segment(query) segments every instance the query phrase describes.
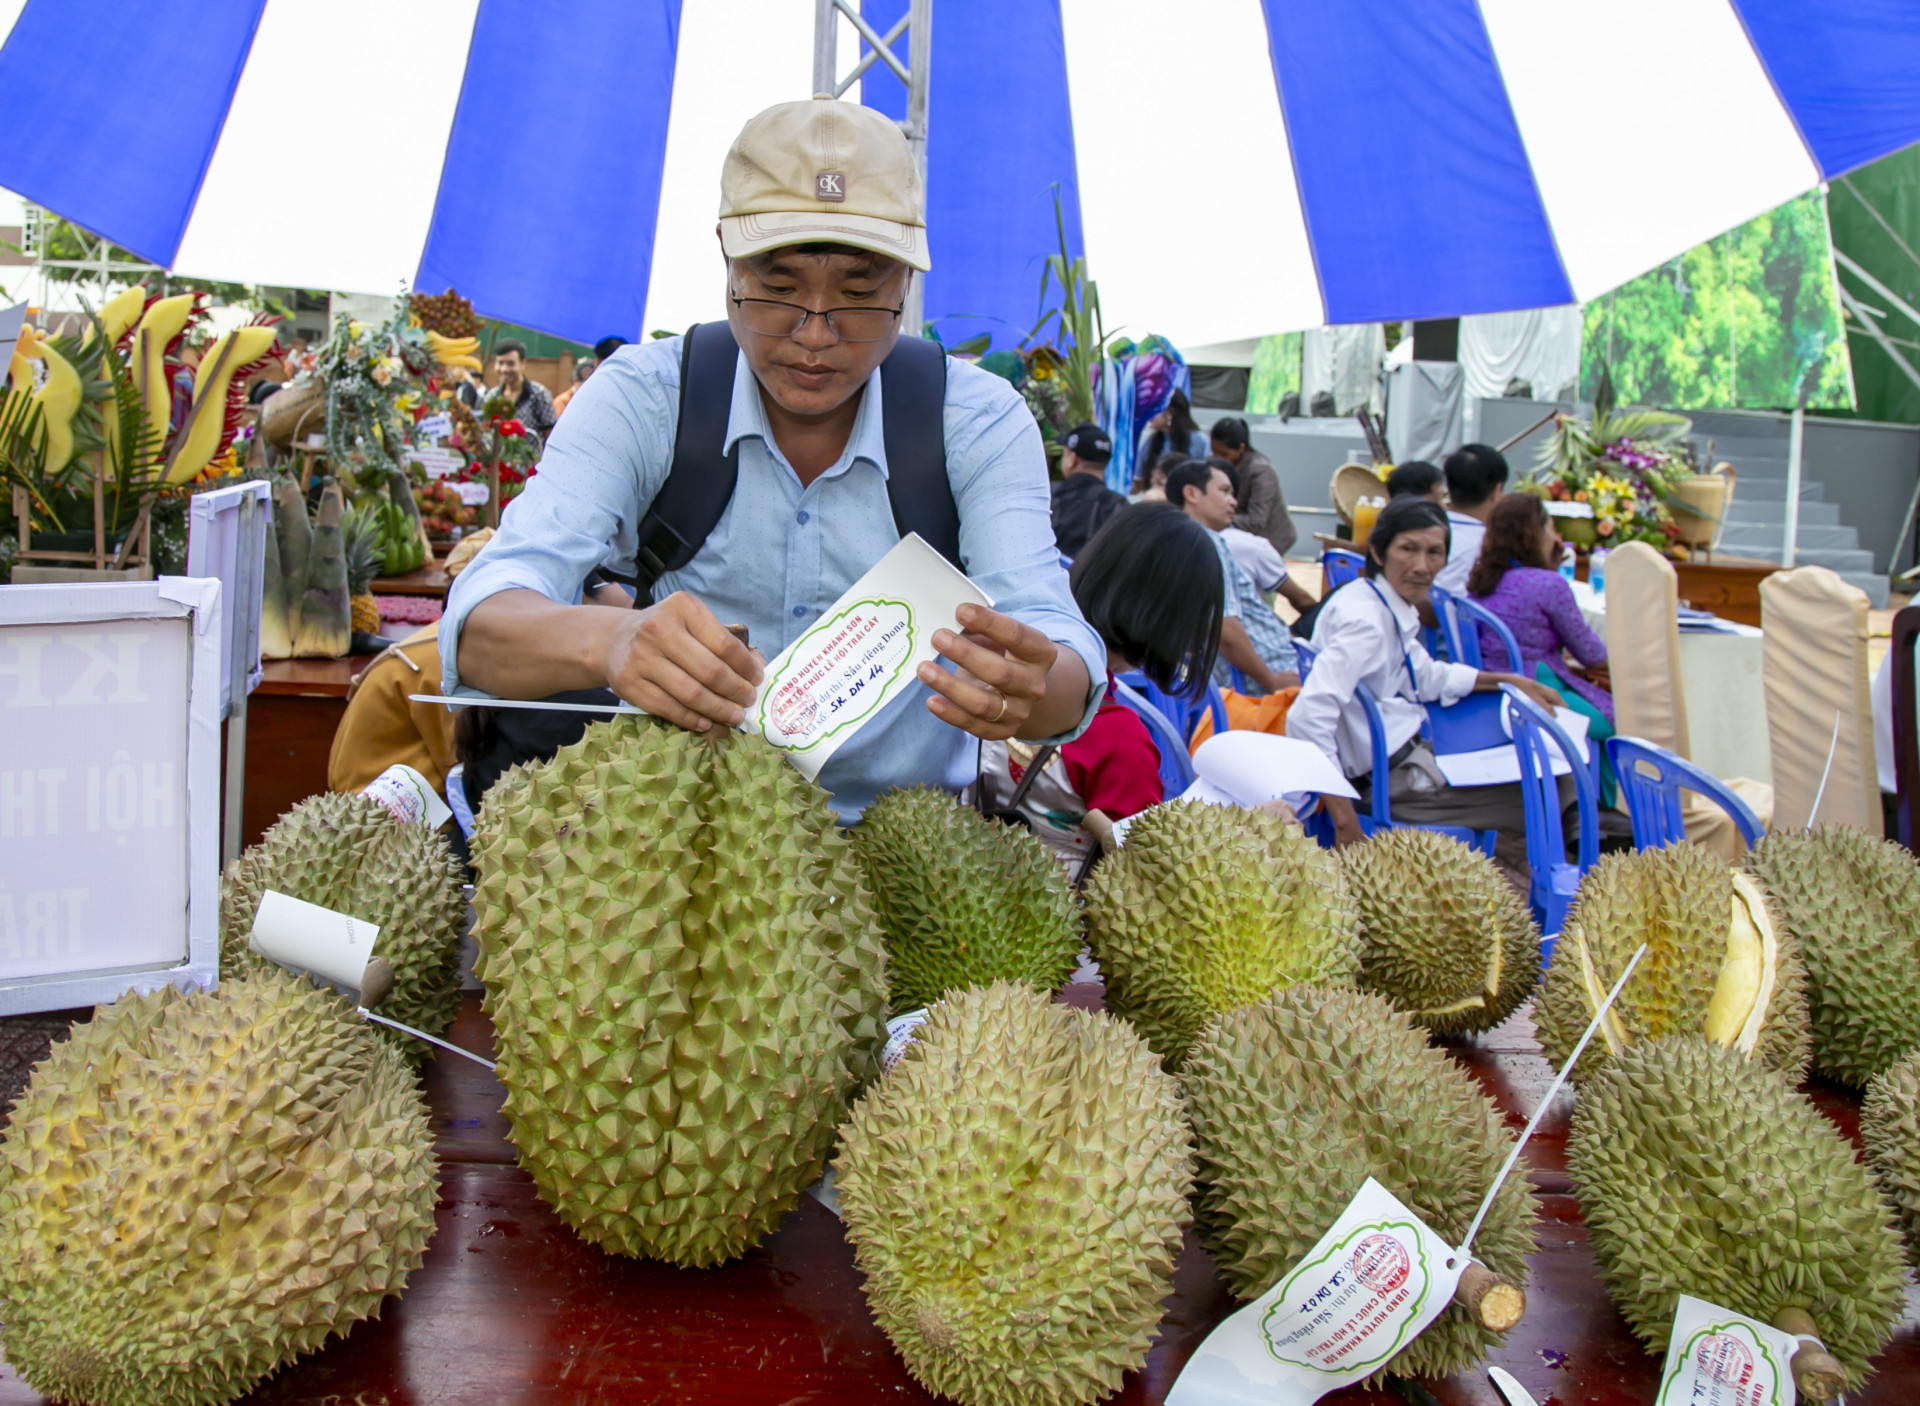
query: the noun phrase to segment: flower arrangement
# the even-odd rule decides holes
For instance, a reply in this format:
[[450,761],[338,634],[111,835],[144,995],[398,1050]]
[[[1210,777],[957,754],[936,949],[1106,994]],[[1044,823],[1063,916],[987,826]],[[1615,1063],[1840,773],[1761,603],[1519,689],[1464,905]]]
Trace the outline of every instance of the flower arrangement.
[[326,441],[329,464],[335,474],[352,480],[363,492],[383,490],[393,475],[401,473],[422,386],[437,367],[423,330],[411,323],[409,304],[404,295],[396,299],[393,315],[384,324],[369,324],[342,315],[318,357],[316,371],[327,385]]
[[1540,454],[1533,485],[1548,501],[1584,505],[1591,516],[1555,516],[1560,535],[1581,551],[1638,540],[1668,551],[1680,534],[1665,501],[1674,489],[1693,475],[1692,463],[1680,442],[1692,426],[1686,417],[1648,410],[1617,410],[1610,380],[1604,373],[1591,419],[1561,414]]

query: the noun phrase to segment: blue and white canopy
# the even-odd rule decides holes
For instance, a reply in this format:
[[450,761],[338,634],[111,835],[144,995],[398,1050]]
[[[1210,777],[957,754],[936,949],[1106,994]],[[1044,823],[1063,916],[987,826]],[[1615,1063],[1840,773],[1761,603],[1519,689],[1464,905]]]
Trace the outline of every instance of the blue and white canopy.
[[[1056,248],[1053,191],[1058,190],[1068,238],[1098,280],[1108,325],[1204,344],[1323,324],[1526,309],[1584,300],[1831,177],[1920,139],[1920,4],[1913,0],[1125,0],[933,0],[927,309],[948,339],[1032,325],[1043,259]],[[720,157],[745,117],[810,87],[812,0],[24,0],[0,0],[1,184],[184,275],[360,291],[457,286],[484,313],[583,340],[719,315],[722,283],[713,231]],[[900,87],[876,67],[864,100],[897,112]],[[863,0],[867,17],[884,31],[906,0]]]

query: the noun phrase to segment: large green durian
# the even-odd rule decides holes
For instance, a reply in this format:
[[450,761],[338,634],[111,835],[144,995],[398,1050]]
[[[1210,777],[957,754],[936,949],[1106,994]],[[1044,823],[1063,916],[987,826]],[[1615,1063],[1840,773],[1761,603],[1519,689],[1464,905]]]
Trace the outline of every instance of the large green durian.
[[585,1238],[611,1251],[696,1266],[717,1264],[754,1246],[819,1176],[850,1093],[874,1070],[886,1010],[885,955],[859,873],[826,799],[764,741],[742,733],[705,738],[648,720],[622,718],[596,725],[548,762],[516,769],[490,791],[475,834],[477,940],[513,1141],[540,1194]]
[[1583,1084],[1572,1120],[1567,1157],[1603,1282],[1633,1330],[1654,1354],[1664,1353],[1679,1294],[1689,1294],[1770,1324],[1784,1308],[1809,1312],[1826,1347],[1846,1371],[1848,1389],[1857,1388],[1902,1315],[1903,1263],[1890,1212],[1847,1142],[1816,1108],[1773,1070],[1694,1035],[1642,1042],[1620,1053]]
[[[1183,1072],[1198,1153],[1199,1229],[1223,1277],[1238,1296],[1250,1300],[1269,1290],[1328,1230],[1370,1176],[1453,1245],[1463,1237],[1514,1142],[1498,1110],[1450,1056],[1428,1044],[1425,1033],[1376,993],[1335,986],[1301,985],[1214,1018],[1194,1047]],[[1479,1361],[1497,1341],[1456,1302],[1386,1365],[1381,1373],[1445,1376]],[[1506,1180],[1474,1242],[1471,1255],[1490,1269],[1524,1285],[1533,1239],[1534,1200],[1522,1174]]]
[[1860,1111],[1860,1131],[1869,1166],[1879,1187],[1898,1217],[1910,1261],[1920,1266],[1920,1049],[1916,1049],[1883,1070],[1871,1083]]
[[1427,829],[1392,829],[1337,852],[1360,923],[1360,984],[1381,994],[1398,1009],[1437,1035],[1482,1032],[1502,1022],[1531,994],[1539,978],[1541,937],[1528,907],[1487,857],[1454,839]]
[[1811,1014],[1813,1064],[1822,1074],[1858,1089],[1920,1042],[1920,868],[1909,850],[1854,828],[1829,825],[1813,832],[1777,832],[1764,837],[1748,858],[1747,867],[1767,889],[1801,953]]
[[967,1406],[1072,1406],[1097,1400],[1120,1388],[1122,1374],[1143,1364],[1166,1298],[1188,1215],[1191,1145],[1177,1084],[1125,1022],[1059,1005],[1022,984],[1000,983],[953,993],[934,1008],[893,1070],[854,1106],[835,1165],[838,1200],[875,1317],[918,1382]]
[[1177,1067],[1207,1019],[1301,981],[1352,981],[1357,961],[1356,916],[1337,862],[1294,825],[1238,807],[1177,803],[1152,808],[1134,819],[1121,850],[1096,869],[1085,890],[1089,942],[1104,976],[1107,1010],[1128,1018],[1171,1067]]
[[852,837],[886,942],[889,985],[895,1012],[927,1006],[947,992],[1007,978],[1050,992],[1071,976],[1080,944],[1077,908],[1063,869],[1030,830],[989,820],[944,792],[919,787],[888,792],[867,807]]
[[[459,1006],[458,944],[467,917],[460,865],[443,835],[396,819],[383,805],[364,796],[328,792],[312,796],[296,805],[225,870],[221,887],[221,968],[225,973],[250,974],[276,967],[247,944],[261,894],[270,889],[380,926],[375,952],[393,967],[394,982],[378,1013],[437,1036],[452,1024]],[[433,1053],[424,1043],[393,1031],[384,1035],[416,1062]]]
[[201,1406],[233,1400],[274,1369],[373,1315],[421,1263],[434,1226],[436,1181],[427,1111],[410,1067],[361,1021],[304,981],[275,972],[223,983],[217,993],[182,994],[169,987],[103,1007],[37,1066],[0,1149],[0,1309],[6,1360],[31,1387],[56,1400],[99,1406]]
[[1681,844],[1662,849],[1604,856],[1585,876],[1555,944],[1533,1013],[1540,1043],[1556,1067],[1564,1063],[1637,948],[1644,942],[1649,950],[1580,1059],[1574,1078],[1590,1079],[1609,1058],[1637,1042],[1672,1035],[1699,1035],[1752,1056],[1796,1082],[1805,1073],[1810,1047],[1804,977],[1796,943],[1760,887],[1699,845]]

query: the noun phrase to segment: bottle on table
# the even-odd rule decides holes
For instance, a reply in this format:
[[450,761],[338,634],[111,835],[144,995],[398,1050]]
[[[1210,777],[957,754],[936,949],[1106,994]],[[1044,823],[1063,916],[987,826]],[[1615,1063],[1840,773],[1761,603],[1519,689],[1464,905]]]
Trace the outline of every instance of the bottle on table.
[[1562,543],[1557,569],[1560,576],[1570,584],[1576,580],[1576,551],[1570,543]]
[[1359,550],[1364,552],[1367,541],[1380,512],[1385,506],[1385,499],[1377,496],[1359,498],[1354,507],[1352,529],[1354,542]]
[[1609,554],[1608,548],[1596,547],[1590,554],[1589,561],[1588,584],[1596,595],[1604,595],[1604,567]]

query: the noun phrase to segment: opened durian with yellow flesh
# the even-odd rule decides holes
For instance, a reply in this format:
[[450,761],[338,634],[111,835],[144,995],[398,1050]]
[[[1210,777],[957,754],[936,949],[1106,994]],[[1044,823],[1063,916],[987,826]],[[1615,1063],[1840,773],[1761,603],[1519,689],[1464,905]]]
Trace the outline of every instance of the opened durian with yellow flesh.
[[1760,885],[1697,845],[1681,844],[1662,849],[1603,856],[1587,874],[1559,935],[1536,1001],[1535,1020],[1540,1042],[1553,1064],[1562,1066],[1637,949],[1644,943],[1648,950],[1573,1071],[1575,1080],[1591,1079],[1608,1060],[1641,1041],[1691,1034],[1757,1059],[1796,1083],[1805,1071],[1810,1047],[1804,980],[1798,952]]

